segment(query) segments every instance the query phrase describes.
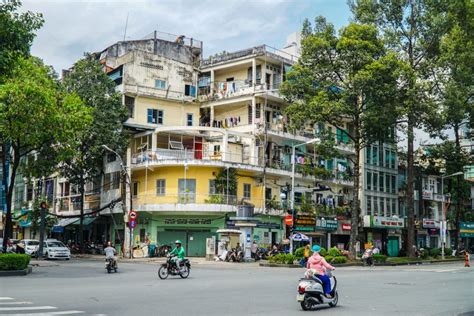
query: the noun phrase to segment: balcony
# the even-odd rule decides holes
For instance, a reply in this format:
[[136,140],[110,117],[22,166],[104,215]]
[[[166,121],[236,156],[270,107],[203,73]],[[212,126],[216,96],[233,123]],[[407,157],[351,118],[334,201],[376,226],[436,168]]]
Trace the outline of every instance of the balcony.
[[201,102],[208,102],[233,99],[245,96],[251,96],[255,94],[268,94],[272,97],[277,98],[281,98],[278,91],[282,83],[269,84],[271,83],[261,83],[261,79],[257,79],[257,83],[254,87],[250,78],[245,80],[238,80],[226,82],[211,82],[209,86],[200,87],[198,93],[198,100]]
[[262,213],[263,211],[264,200],[261,198],[245,198],[240,196],[221,194],[201,194],[193,192],[180,192],[176,194],[154,195],[141,194],[133,198],[133,204],[139,211],[160,212],[167,212],[171,211],[182,212],[204,212],[208,213],[223,212],[236,212],[239,205],[246,203],[254,205],[256,213]]
[[128,95],[143,96],[153,98],[166,99],[170,99],[188,102],[193,102],[196,98],[193,96],[188,96],[182,91],[177,91],[169,89],[160,89],[153,87],[146,86],[140,85],[136,85],[124,83],[121,87],[122,87],[121,92]]
[[157,149],[132,155],[132,167],[138,167],[158,165],[179,165],[185,162],[190,165],[224,166],[226,163],[235,165],[234,167],[254,170],[259,171],[263,167],[263,163],[259,163],[259,158],[246,155],[240,152],[227,152],[211,150],[200,150],[186,149],[182,150],[162,149]]

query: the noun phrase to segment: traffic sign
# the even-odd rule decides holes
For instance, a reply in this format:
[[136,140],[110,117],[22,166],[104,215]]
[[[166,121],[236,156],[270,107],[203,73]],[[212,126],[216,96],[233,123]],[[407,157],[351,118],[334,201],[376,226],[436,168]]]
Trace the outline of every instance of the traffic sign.
[[131,220],[129,223],[129,227],[132,229],[136,227],[137,222],[135,220]]
[[130,211],[129,214],[130,221],[133,221],[137,219],[137,212],[135,211]]
[[286,225],[291,226],[293,225],[293,219],[292,215],[288,215],[284,218],[286,219],[284,220]]

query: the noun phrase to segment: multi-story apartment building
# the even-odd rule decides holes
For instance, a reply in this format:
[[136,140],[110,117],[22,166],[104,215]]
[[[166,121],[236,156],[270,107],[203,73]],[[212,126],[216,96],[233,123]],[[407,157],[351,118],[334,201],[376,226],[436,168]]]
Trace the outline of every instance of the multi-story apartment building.
[[405,226],[405,222],[403,216],[400,212],[398,198],[399,198],[398,185],[398,164],[396,150],[396,146],[383,143],[376,143],[366,147],[362,154],[361,161],[361,189],[359,193],[362,209],[364,232],[364,240],[375,245],[391,256],[397,256],[402,244],[402,230]]

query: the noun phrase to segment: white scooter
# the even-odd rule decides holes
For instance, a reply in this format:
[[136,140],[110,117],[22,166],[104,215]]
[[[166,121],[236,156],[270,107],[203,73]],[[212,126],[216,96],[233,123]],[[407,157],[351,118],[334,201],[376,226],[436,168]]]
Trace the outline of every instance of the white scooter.
[[337,282],[336,278],[332,275],[331,271],[327,270],[326,275],[330,278],[331,288],[331,293],[330,291],[331,298],[327,298],[324,293],[322,281],[317,278],[304,278],[300,279],[298,286],[298,290],[297,301],[300,302],[302,309],[306,311],[312,309],[318,305],[325,304],[329,304],[329,306],[334,307],[338,304]]

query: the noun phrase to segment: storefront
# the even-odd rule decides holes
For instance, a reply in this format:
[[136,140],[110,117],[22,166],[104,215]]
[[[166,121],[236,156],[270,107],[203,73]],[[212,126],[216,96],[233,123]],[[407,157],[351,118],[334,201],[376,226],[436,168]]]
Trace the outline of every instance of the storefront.
[[348,250],[349,246],[350,239],[350,235],[352,227],[350,220],[342,219],[343,220],[338,220],[337,230],[335,232],[331,233],[331,247],[337,247],[337,248],[342,250],[343,249]]
[[253,240],[257,242],[258,245],[262,247],[267,247],[272,245],[281,243],[283,236],[282,222],[282,218],[277,216],[255,216],[260,220],[256,224],[253,235]]
[[365,240],[366,244],[370,244],[382,250],[382,253],[392,257],[397,256],[401,247],[401,237],[402,233],[401,231],[405,226],[404,220],[396,217],[388,217],[365,215],[363,223],[365,232]]
[[[324,234],[315,231],[316,220],[314,215],[309,215],[301,214],[296,216],[294,220],[294,228],[295,226],[294,233],[302,233],[310,238],[310,244],[319,244]],[[298,241],[294,241],[293,250],[303,246],[308,242]]]
[[316,218],[315,229],[315,233],[320,234],[320,239],[318,244],[322,247],[324,247],[328,249],[331,248],[332,244],[332,237],[333,233],[335,233],[338,227],[338,223],[337,219],[333,218],[330,219],[322,217],[318,217]]
[[474,246],[474,222],[461,222],[460,225],[460,237],[464,245],[465,250],[466,249],[472,249]]
[[426,239],[424,243],[423,242],[424,246],[419,248],[427,247],[425,248],[437,248],[441,247],[440,228],[440,221],[429,219],[424,218],[422,222],[422,226],[424,234],[423,235],[419,234],[417,235],[421,238],[425,237]]
[[170,214],[171,215],[147,215],[147,213],[139,213],[138,223],[137,227],[133,230],[134,240],[135,244],[145,241],[145,238],[149,238],[151,242],[159,246],[164,245],[169,245],[173,246],[176,240],[181,240],[187,256],[200,256],[204,257],[206,254],[206,238],[217,237],[216,231],[220,228],[225,228],[225,215],[191,215],[187,216]]

